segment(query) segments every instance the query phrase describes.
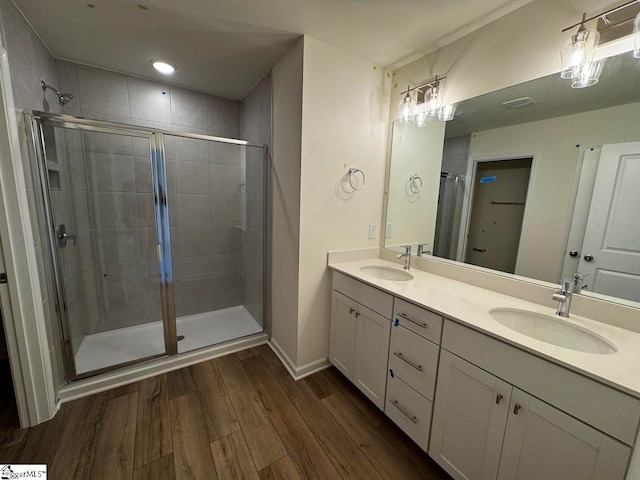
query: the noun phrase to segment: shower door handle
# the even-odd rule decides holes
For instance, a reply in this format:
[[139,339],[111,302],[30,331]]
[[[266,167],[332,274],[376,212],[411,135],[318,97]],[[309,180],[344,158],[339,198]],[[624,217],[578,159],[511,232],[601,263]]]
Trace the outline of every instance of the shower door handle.
[[56,234],[58,241],[59,247],[65,247],[68,240],[73,240],[73,245],[76,246],[76,233],[66,232],[66,227],[63,223],[56,226]]

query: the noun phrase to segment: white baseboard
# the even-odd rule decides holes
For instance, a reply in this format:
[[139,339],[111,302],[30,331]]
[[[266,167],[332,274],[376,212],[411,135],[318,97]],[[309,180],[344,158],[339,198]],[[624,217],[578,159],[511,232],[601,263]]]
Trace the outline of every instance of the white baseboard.
[[200,349],[168,357],[157,359],[110,373],[71,383],[63,387],[59,393],[59,402],[62,403],[95,394],[121,386],[192,365],[218,357],[268,343],[268,336],[264,333],[258,334],[223,344]]
[[283,364],[293,379],[297,381],[331,366],[331,365],[327,358],[314,361],[298,367],[294,363],[278,343],[274,339],[270,339],[268,344]]

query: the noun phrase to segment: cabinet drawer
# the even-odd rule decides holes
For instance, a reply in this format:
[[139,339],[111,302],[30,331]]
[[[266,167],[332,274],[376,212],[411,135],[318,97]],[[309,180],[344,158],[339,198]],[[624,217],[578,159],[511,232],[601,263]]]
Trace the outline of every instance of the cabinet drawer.
[[437,344],[440,344],[443,322],[443,318],[437,314],[400,299],[396,298],[394,304],[393,318],[394,324],[398,324]]
[[392,326],[389,356],[389,369],[398,377],[423,396],[432,401],[437,373],[437,367],[439,352],[439,347],[435,344],[424,338],[401,326]]
[[432,410],[432,403],[430,402],[398,378],[389,376],[387,383],[387,390],[385,408],[386,415],[392,420],[419,446],[427,452]]
[[388,294],[366,284],[338,272],[333,271],[333,275],[332,288],[361,304],[364,305],[387,318],[391,318],[393,309],[393,297]]

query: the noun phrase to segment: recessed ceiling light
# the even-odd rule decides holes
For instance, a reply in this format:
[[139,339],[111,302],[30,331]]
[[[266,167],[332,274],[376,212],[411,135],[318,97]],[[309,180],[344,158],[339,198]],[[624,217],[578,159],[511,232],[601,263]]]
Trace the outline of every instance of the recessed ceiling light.
[[167,63],[159,61],[152,61],[152,66],[158,71],[163,74],[168,75],[172,74],[175,70],[175,68],[171,65]]

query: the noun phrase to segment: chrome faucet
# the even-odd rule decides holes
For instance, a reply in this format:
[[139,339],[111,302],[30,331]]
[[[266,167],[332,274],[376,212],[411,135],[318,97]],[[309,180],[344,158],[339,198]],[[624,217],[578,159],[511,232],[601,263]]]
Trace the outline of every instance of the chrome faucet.
[[417,256],[421,257],[422,256],[427,255],[431,255],[432,252],[428,250],[427,251],[429,244],[424,243],[426,244],[418,244],[418,251]]
[[408,271],[410,268],[411,252],[412,248],[411,245],[407,245],[409,246],[403,246],[404,250],[405,248],[405,253],[396,255],[396,258],[399,259],[404,258],[404,264],[403,268]]
[[555,301],[559,302],[556,314],[561,317],[569,317],[569,314],[573,292],[572,294],[572,281],[568,279],[564,279],[561,289],[553,294],[552,299]]
[[578,272],[573,275],[572,293],[576,293],[579,294],[583,291],[581,290],[588,288],[588,285],[584,283],[584,279],[590,274],[582,274]]

